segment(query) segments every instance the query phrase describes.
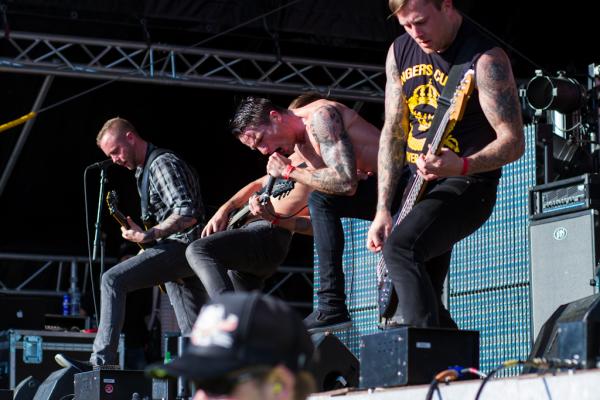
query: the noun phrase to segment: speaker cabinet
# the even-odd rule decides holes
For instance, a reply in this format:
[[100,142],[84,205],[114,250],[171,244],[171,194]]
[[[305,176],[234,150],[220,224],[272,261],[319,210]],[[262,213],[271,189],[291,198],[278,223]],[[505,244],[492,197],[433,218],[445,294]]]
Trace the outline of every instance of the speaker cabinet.
[[32,400],[62,400],[72,396],[74,386],[73,382],[74,376],[76,371],[74,367],[70,367],[57,370],[50,374],[41,384],[35,394]]
[[14,391],[14,400],[32,400],[34,397],[40,385],[40,382],[32,376],[29,376],[21,381],[17,386]]
[[532,338],[536,338],[542,326],[559,306],[596,293],[595,278],[596,267],[598,263],[598,247],[597,243],[598,211],[592,209],[583,211],[535,221],[531,221],[529,230],[530,238],[531,282],[532,330]]
[[[552,360],[570,360],[576,362],[581,368],[596,368],[600,359],[600,294],[595,294],[558,307],[543,325],[532,349],[530,358],[541,357]],[[524,372],[535,372],[534,368],[528,368]]]
[[463,330],[436,328],[418,328],[405,326],[384,330],[374,334],[362,336],[360,347],[361,368],[360,375],[360,387],[364,389],[370,388],[395,386],[411,384],[429,384],[436,374],[453,366],[458,365],[479,368],[479,332]]
[[149,377],[145,376],[144,371],[139,370],[95,370],[76,374],[74,378],[74,400],[117,400],[148,399],[152,398],[152,381]]
[[315,346],[316,355],[311,368],[316,381],[317,391],[328,391],[348,387],[358,387],[359,379],[359,362],[355,355],[334,335],[329,333],[318,333],[312,335],[312,339]]

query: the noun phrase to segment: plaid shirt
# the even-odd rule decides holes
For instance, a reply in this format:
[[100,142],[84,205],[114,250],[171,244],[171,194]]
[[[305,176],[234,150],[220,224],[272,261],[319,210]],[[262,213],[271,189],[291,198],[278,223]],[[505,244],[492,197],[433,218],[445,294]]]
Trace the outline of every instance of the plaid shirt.
[[[204,209],[200,192],[200,188],[197,176],[194,170],[190,167],[174,153],[168,152],[157,156],[150,166],[149,181],[148,213],[154,217],[157,223],[161,223],[173,213],[183,216],[194,217],[198,221],[196,225],[187,229],[186,231],[172,234],[167,238],[188,243],[198,238],[201,227],[204,223]],[[137,168],[135,175],[139,192],[142,184],[143,166]]]

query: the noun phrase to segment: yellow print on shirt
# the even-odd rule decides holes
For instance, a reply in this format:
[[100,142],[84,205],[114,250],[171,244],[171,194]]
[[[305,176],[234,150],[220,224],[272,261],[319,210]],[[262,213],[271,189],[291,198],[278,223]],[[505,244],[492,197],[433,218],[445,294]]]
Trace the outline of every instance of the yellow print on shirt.
[[421,76],[433,76],[434,80],[443,86],[445,86],[448,78],[447,74],[439,69],[434,70],[434,66],[431,64],[417,64],[408,68],[407,68],[401,73],[400,77],[403,85],[410,79]]
[[431,124],[433,118],[433,114],[419,111],[416,107],[427,105],[437,109],[437,99],[440,94],[430,79],[426,84],[417,86],[408,100],[407,103],[410,113],[419,123],[417,129],[421,132],[428,130]]
[[[414,137],[413,132],[415,128],[420,132],[426,131],[430,128],[434,113],[421,112],[416,108],[419,106],[428,105],[437,110],[438,102],[437,100],[440,94],[430,78],[427,83],[416,87],[411,96],[407,101],[407,103],[410,113],[418,123],[411,125],[408,136],[407,147],[407,156],[406,158],[409,163],[414,163],[419,154],[422,150],[426,139],[425,137],[418,139]],[[448,148],[455,152],[459,153],[460,149],[458,140],[450,133],[444,141],[443,146]]]

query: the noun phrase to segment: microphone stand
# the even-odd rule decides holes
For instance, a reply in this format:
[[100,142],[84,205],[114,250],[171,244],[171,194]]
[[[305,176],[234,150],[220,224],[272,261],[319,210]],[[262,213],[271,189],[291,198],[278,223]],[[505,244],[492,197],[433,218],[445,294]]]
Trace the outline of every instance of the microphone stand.
[[[106,168],[100,168],[100,177],[99,192],[97,212],[95,227],[93,246],[93,250],[92,261],[96,261],[98,257],[98,248],[103,246],[101,235],[101,219],[104,201],[104,190],[106,179]],[[103,257],[101,257],[101,264],[100,266],[102,272],[103,270]]]

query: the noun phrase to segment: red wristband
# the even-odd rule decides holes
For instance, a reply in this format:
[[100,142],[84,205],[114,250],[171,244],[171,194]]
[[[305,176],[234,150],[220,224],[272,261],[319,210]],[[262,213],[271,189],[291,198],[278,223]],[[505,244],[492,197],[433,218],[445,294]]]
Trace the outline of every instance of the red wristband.
[[297,168],[291,164],[288,164],[285,169],[282,175],[283,178],[287,180],[291,179],[290,178],[290,174]]
[[271,222],[271,225],[278,225],[280,221],[280,219],[277,215]]
[[469,166],[469,162],[467,157],[463,157],[462,159],[463,163],[462,168],[460,175],[463,176],[467,175]]

